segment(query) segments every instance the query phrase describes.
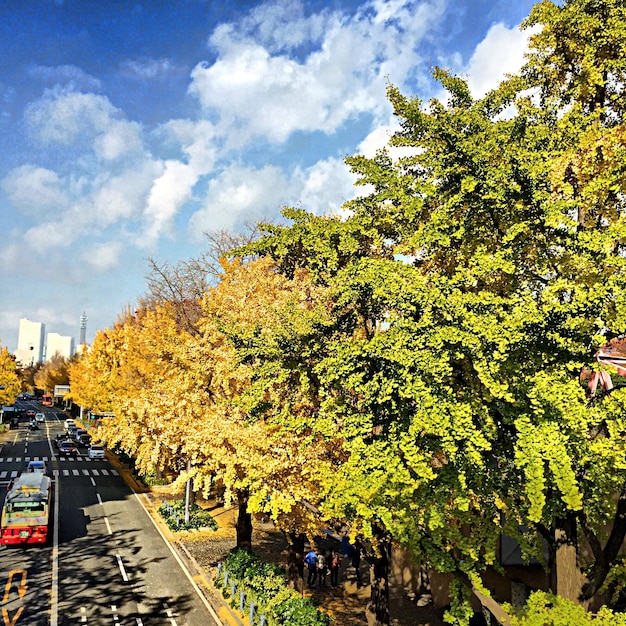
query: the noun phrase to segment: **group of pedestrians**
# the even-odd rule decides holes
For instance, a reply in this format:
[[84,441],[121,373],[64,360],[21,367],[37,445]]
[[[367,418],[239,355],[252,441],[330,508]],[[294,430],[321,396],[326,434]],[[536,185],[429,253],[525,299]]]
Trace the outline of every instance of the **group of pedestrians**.
[[325,551],[312,548],[306,555],[304,560],[308,571],[307,584],[309,588],[315,588],[317,583],[320,589],[325,589],[327,585],[326,582],[328,573],[330,572],[330,584],[333,589],[338,587],[339,574],[341,563],[341,554],[336,550]]

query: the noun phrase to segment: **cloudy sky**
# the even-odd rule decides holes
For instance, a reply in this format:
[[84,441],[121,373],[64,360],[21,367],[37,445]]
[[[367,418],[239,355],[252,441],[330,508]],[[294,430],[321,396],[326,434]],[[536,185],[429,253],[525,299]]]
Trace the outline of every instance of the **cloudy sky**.
[[281,206],[299,206],[317,213],[336,211],[357,192],[343,160],[346,155],[372,152],[395,124],[384,91],[389,82],[425,100],[439,93],[429,76],[432,65],[444,66],[467,77],[475,94],[479,96],[521,65],[528,35],[517,28],[534,3],[527,0],[284,0],[267,2],[198,0],[3,0],[0,8],[0,342],[14,351],[21,317],[45,323],[47,331],[79,337],[79,316],[86,311],[88,342],[98,329],[111,326],[121,311],[146,292],[147,257],[172,263],[198,255],[205,247],[205,231],[238,230],[246,222],[278,219]]

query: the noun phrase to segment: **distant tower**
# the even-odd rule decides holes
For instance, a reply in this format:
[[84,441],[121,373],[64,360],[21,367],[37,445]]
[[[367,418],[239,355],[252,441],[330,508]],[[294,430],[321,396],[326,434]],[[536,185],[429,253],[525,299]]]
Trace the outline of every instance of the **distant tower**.
[[86,335],[87,319],[88,319],[85,312],[84,311],[80,318],[80,345],[83,346],[86,344]]

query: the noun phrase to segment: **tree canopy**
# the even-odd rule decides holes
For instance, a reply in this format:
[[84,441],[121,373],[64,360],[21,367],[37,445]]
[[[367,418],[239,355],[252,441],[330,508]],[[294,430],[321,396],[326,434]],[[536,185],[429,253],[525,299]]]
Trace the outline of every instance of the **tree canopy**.
[[[224,262],[216,284],[195,302],[192,328],[181,321],[179,303],[158,301],[98,336],[87,356],[72,371],[72,392],[81,403],[104,403],[116,413],[107,430],[111,439],[128,444],[145,470],[183,459],[201,489],[218,475],[247,508],[267,511],[285,529],[313,532],[320,520],[340,519],[373,544],[384,534],[405,545],[419,561],[457,577],[460,601],[465,588],[485,592],[480,575],[489,567],[499,570],[498,539],[503,533],[519,540],[524,556],[542,561],[550,575],[550,591],[593,610],[623,583],[623,542],[626,534],[626,389],[622,387],[591,397],[580,371],[605,367],[596,361],[598,350],[626,333],[626,273],[624,71],[626,64],[626,15],[620,0],[572,0],[559,5],[545,1],[535,6],[524,26],[537,27],[524,68],[481,99],[473,97],[466,81],[439,68],[434,71],[448,97],[425,103],[390,86],[387,93],[401,127],[373,159],[358,155],[346,159],[366,192],[345,205],[346,216],[315,216],[302,209],[285,209],[290,225],[261,225],[262,238],[238,249],[243,261]],[[464,620],[460,603],[455,618]]]

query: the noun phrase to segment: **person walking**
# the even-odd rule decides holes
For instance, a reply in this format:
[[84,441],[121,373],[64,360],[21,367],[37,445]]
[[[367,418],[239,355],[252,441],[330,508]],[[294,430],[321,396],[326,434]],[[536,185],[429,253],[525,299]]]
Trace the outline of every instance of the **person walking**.
[[320,589],[326,589],[326,579],[328,570],[327,565],[326,557],[322,550],[317,556],[317,572],[319,576],[319,585]]
[[317,553],[315,549],[311,548],[305,557],[305,564],[307,565],[308,571],[307,584],[309,588],[314,588],[315,586],[317,575],[317,561],[318,557]]
[[336,550],[332,550],[329,557],[330,567],[330,578],[331,586],[333,589],[338,587],[338,582],[339,574],[341,563],[341,557],[340,553]]

